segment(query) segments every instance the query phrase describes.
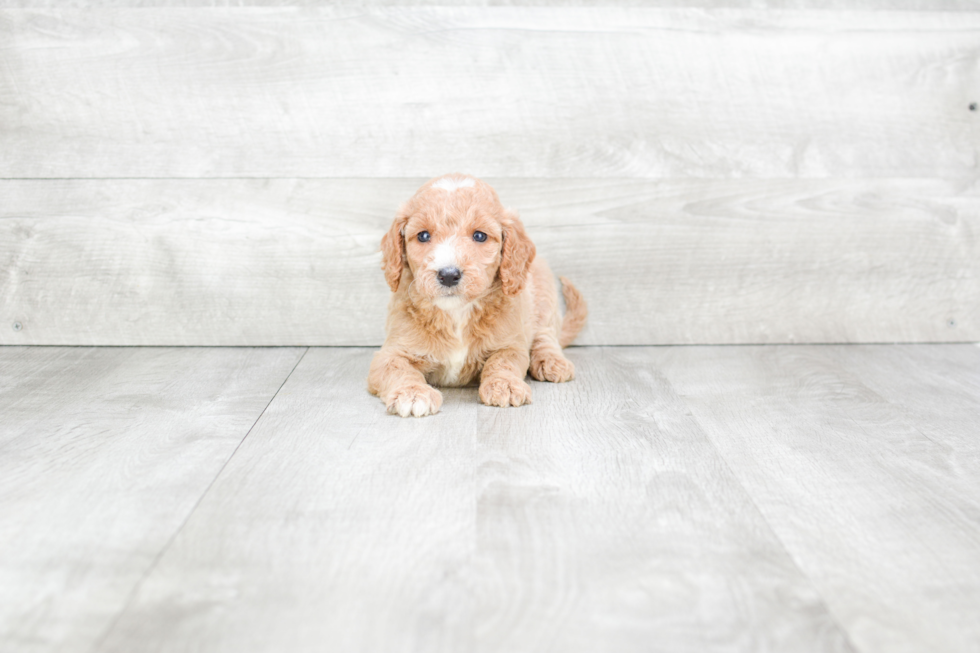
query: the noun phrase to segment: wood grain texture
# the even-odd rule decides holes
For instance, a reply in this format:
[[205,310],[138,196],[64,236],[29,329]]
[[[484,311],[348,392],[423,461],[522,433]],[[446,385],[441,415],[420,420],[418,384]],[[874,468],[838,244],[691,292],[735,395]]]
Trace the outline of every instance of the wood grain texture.
[[[491,180],[505,204],[519,210],[542,256],[583,290],[592,312],[578,344],[666,344],[818,342],[980,341],[980,187],[975,183],[932,180]],[[379,241],[396,209],[423,180],[292,180],[0,180],[0,344],[255,345],[379,345],[389,293],[380,270]]]
[[511,652],[562,651],[851,651],[851,643],[808,580],[804,578],[687,408],[651,362],[650,350],[633,348],[599,349],[575,349],[576,381],[561,385],[534,383],[535,404],[519,411],[480,407],[477,458],[479,464],[478,541],[477,559],[483,582],[478,586],[477,651]]
[[[705,8],[712,9],[734,8],[747,9],[793,9],[953,11],[974,12],[978,10],[974,0],[360,0],[357,6],[463,6],[472,7],[495,6],[598,6],[613,5],[619,7]],[[137,7],[155,8],[166,7],[310,7],[332,6],[333,0],[0,0],[0,8],[79,8],[83,9]]]
[[371,349],[311,349],[294,368],[298,350],[0,347],[0,650],[38,652],[267,651],[685,651],[973,651],[980,638],[975,618],[980,599],[980,465],[975,434],[980,407],[980,347],[973,345],[752,347],[580,348],[570,351],[579,377],[568,385],[534,384],[534,405],[506,411],[479,406],[475,388],[448,389],[442,413],[429,419],[396,419],[363,388]]
[[630,353],[576,350],[584,381],[558,386],[535,383],[536,403],[527,409],[503,410],[477,406],[475,388],[448,390],[442,412],[434,418],[404,419],[386,415],[380,402],[362,388],[371,351],[311,349],[139,591],[98,651],[493,651],[648,651],[653,640],[661,650],[806,651],[850,650],[847,640],[702,434],[654,374],[633,386]]
[[964,460],[967,469],[980,469],[980,440],[977,436],[980,422],[980,346],[955,346],[934,347],[912,346],[891,346],[885,347],[836,348],[828,349],[828,355],[861,384],[901,410],[903,417],[922,434],[949,452],[945,464],[951,470],[957,470],[961,481],[973,481],[980,494],[980,475],[970,478],[960,464]]
[[484,177],[940,177],[975,178],[980,144],[980,113],[967,110],[978,99],[975,72],[980,53],[980,12],[800,11],[673,9],[616,7],[439,7],[167,8],[0,11],[0,177],[427,177],[449,169],[466,169]]
[[473,463],[476,410],[475,390],[446,390],[442,414],[421,420],[386,415],[382,403],[365,390],[371,350],[315,349],[309,351],[140,590],[99,651],[234,651],[473,651],[472,608],[468,571],[475,545],[475,488]]
[[[976,439],[976,399],[965,399],[964,389],[941,396],[921,391],[934,381],[909,377],[903,390],[886,399],[839,363],[858,351],[854,366],[863,367],[862,359],[878,357],[863,347],[755,347],[734,349],[706,348],[651,350],[653,362],[676,389],[799,566],[816,587],[857,648],[866,651],[974,651],[980,636],[976,615],[980,602],[980,468],[975,452],[963,451],[964,442]],[[974,411],[972,425],[950,420],[924,432],[919,417],[909,418],[909,404],[928,402],[930,397],[940,402],[933,410]],[[977,361],[975,346],[932,348],[920,346],[915,354],[929,359],[930,375],[944,374],[952,351]],[[933,351],[947,352],[946,356],[931,357]]]
[[20,653],[89,651],[126,603],[129,596],[264,409],[299,358],[301,350],[223,350],[24,348],[0,347],[0,650]]

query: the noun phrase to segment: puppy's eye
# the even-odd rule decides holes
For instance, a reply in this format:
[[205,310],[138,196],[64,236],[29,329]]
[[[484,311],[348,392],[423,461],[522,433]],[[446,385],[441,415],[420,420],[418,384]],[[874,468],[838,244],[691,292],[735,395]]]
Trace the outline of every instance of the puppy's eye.
[[430,235],[428,231],[423,231],[418,233],[417,240],[422,243],[430,241]]
[[478,231],[473,232],[473,239],[478,242],[483,242],[487,240],[487,236],[484,232]]

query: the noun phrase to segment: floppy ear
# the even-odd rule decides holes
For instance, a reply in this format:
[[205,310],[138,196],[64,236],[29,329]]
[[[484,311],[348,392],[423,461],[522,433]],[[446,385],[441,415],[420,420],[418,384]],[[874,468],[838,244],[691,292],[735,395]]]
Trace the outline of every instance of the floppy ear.
[[393,293],[398,289],[404,266],[404,229],[408,219],[407,213],[402,209],[396,216],[388,232],[381,239],[382,265],[386,280]]
[[499,272],[504,293],[508,295],[516,295],[523,289],[526,279],[528,270],[536,254],[536,248],[529,238],[522,223],[516,214],[506,211],[503,223],[503,234],[502,257]]

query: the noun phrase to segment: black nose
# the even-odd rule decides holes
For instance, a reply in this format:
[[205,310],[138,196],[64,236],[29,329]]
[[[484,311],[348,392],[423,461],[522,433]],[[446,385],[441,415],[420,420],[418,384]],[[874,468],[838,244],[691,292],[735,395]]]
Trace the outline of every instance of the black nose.
[[457,285],[462,275],[461,271],[457,268],[453,267],[447,267],[438,271],[438,279],[442,286],[451,287]]

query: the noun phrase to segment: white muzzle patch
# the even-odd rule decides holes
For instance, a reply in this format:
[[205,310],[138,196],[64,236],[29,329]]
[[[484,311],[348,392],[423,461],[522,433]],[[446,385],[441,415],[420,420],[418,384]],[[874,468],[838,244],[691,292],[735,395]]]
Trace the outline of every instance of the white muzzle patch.
[[457,236],[452,236],[437,245],[433,253],[433,257],[429,265],[429,270],[438,271],[450,267],[458,267],[457,260]]

